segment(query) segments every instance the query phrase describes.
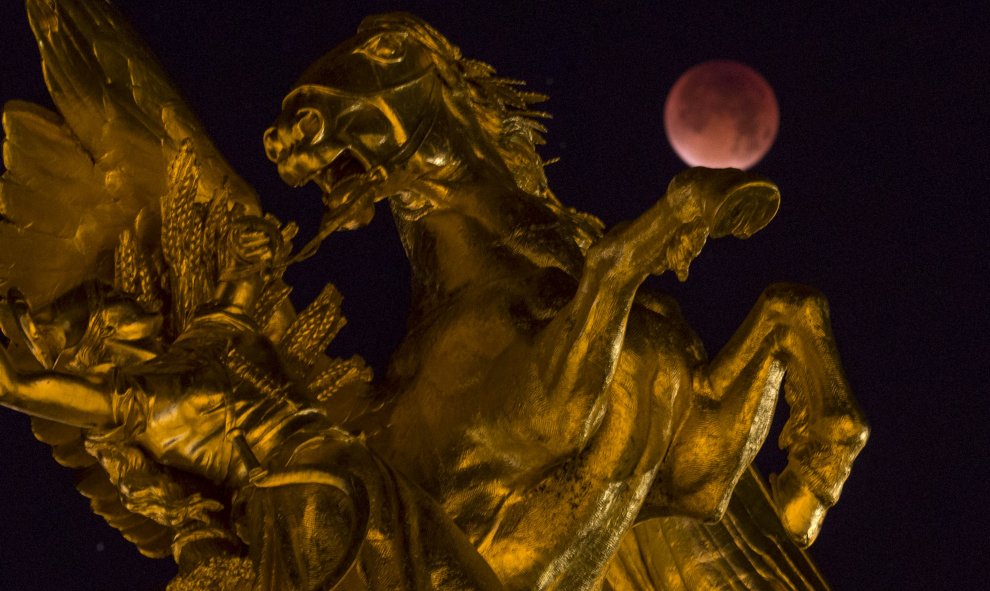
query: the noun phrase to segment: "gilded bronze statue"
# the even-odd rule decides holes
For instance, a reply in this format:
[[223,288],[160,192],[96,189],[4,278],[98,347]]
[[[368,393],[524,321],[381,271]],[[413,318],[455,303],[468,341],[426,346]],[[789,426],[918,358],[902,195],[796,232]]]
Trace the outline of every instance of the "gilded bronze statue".
[[[636,219],[608,230],[594,216],[568,208],[549,189],[537,149],[543,129],[533,105],[543,99],[467,57],[429,25],[406,13],[368,17],[353,36],[310,67],[283,101],[282,112],[264,136],[264,149],[288,185],[318,184],[326,210],[318,234],[295,251],[296,227],[263,212],[258,198],[221,157],[141,41],[106,0],[27,0],[30,21],[42,54],[44,77],[59,113],[14,100],[4,107],[5,171],[0,188],[0,281],[4,297],[0,320],[9,344],[0,354],[0,404],[31,415],[35,432],[61,463],[80,470],[79,488],[99,514],[150,557],[172,556],[181,569],[169,589],[589,589],[826,588],[825,582],[802,549],[815,540],[826,512],[835,502],[869,431],[841,370],[824,297],[809,287],[781,284],[768,288],[729,343],[711,360],[669,296],[640,288],[647,276],[672,272],[682,281],[709,238],[748,237],[772,221],[781,196],[772,181],[740,170],[689,169],[674,177],[662,199]],[[370,221],[380,200],[387,202],[413,270],[409,331],[378,381],[360,358],[332,359],[324,353],[344,322],[334,286],[297,312],[283,273],[342,230],[357,230]],[[791,411],[781,439],[789,464],[766,485],[750,464],[767,437],[780,390]]]

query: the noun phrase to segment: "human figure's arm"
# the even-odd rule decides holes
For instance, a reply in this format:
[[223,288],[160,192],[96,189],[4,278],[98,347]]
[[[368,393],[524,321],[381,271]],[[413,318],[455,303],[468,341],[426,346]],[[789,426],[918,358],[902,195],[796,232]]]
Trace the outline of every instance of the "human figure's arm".
[[276,226],[267,220],[254,216],[244,216],[235,220],[229,239],[231,243],[231,259],[223,271],[214,296],[215,303],[234,312],[249,315],[270,276],[278,252],[281,247],[281,236]]
[[39,417],[82,428],[109,428],[114,424],[110,389],[75,376],[51,371],[22,375],[16,372],[5,350],[0,347],[0,404],[29,415]]

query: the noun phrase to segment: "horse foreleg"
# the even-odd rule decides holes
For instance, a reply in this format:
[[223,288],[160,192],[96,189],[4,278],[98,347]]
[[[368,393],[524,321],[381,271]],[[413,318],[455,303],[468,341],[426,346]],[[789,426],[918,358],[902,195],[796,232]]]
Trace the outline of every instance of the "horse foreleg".
[[829,321],[828,307],[825,298],[810,288],[780,284],[767,289],[740,328],[715,359],[695,379],[695,399],[672,444],[660,480],[647,505],[665,505],[680,512],[719,518],[727,506],[733,487],[764,442],[781,383],[792,412],[781,435],[780,446],[789,450],[787,467],[775,481],[774,499],[786,528],[799,544],[808,545],[815,539],[826,510],[836,502],[854,459],[867,440],[868,428],[842,372]]
[[673,270],[681,280],[686,279],[689,265],[700,252],[709,236],[735,235],[745,238],[761,228],[774,216],[779,198],[777,188],[761,177],[733,169],[717,170],[694,168],[681,173],[672,180],[664,197],[636,219],[614,228],[589,248],[575,296],[541,332],[537,339],[535,360],[546,397],[543,405],[558,409],[553,436],[540,438],[562,444],[564,449],[580,448],[595,430],[604,412],[607,392],[623,345],[627,320],[637,289],[648,275]]
[[777,324],[776,335],[780,342],[779,349],[787,364],[784,391],[791,414],[780,437],[779,446],[788,451],[788,464],[777,478],[771,478],[774,499],[785,527],[798,543],[806,546],[815,540],[827,509],[836,503],[856,457],[868,440],[869,428],[862,412],[852,395],[842,369],[832,333],[827,301],[819,292],[801,286],[781,285],[768,289],[761,301],[771,319],[764,322]]

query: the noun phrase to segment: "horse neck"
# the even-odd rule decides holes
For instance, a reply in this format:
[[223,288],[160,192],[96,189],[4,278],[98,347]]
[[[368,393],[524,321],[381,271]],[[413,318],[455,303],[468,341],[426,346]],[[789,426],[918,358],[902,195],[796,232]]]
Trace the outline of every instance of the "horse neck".
[[401,206],[393,202],[393,212],[407,256],[412,267],[414,299],[443,301],[446,296],[468,284],[497,281],[505,273],[517,273],[524,269],[557,266],[574,275],[580,272],[582,254],[563,227],[559,215],[550,208],[544,198],[527,193],[519,187],[497,148],[489,142],[471,117],[456,117],[450,108],[440,108],[428,134],[404,168],[407,175],[415,175],[414,200],[421,199],[434,207],[420,218],[403,216]]
[[414,220],[402,215],[400,206],[393,205],[397,227],[412,269],[414,305],[424,311],[434,305],[442,305],[451,296],[466,287],[507,281],[518,282],[522,276],[546,267],[558,267],[574,276],[580,269],[581,253],[562,227],[559,217],[537,197],[527,194],[513,184],[509,185],[500,179],[473,178],[470,182],[451,183],[437,191],[436,206],[431,212]]
[[[438,207],[423,216],[411,218],[403,214],[400,206],[393,204],[393,213],[401,241],[411,266],[414,298],[419,304],[444,301],[452,294],[468,285],[483,281],[485,270],[491,268],[491,247],[497,240],[482,221],[467,210],[456,207]],[[464,187],[450,187],[445,190],[444,198],[459,202],[468,198],[471,191]]]

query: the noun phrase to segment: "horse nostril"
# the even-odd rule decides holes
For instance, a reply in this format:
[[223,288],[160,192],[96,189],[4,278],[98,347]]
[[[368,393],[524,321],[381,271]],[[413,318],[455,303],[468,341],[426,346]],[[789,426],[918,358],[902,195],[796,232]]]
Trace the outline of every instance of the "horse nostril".
[[315,144],[322,139],[324,130],[324,118],[318,111],[312,108],[302,108],[296,112],[296,120],[293,130],[293,138],[297,141],[306,141],[311,144]]
[[275,127],[271,127],[266,130],[263,136],[263,142],[266,154],[269,160],[276,163],[278,159],[279,150],[278,133]]

